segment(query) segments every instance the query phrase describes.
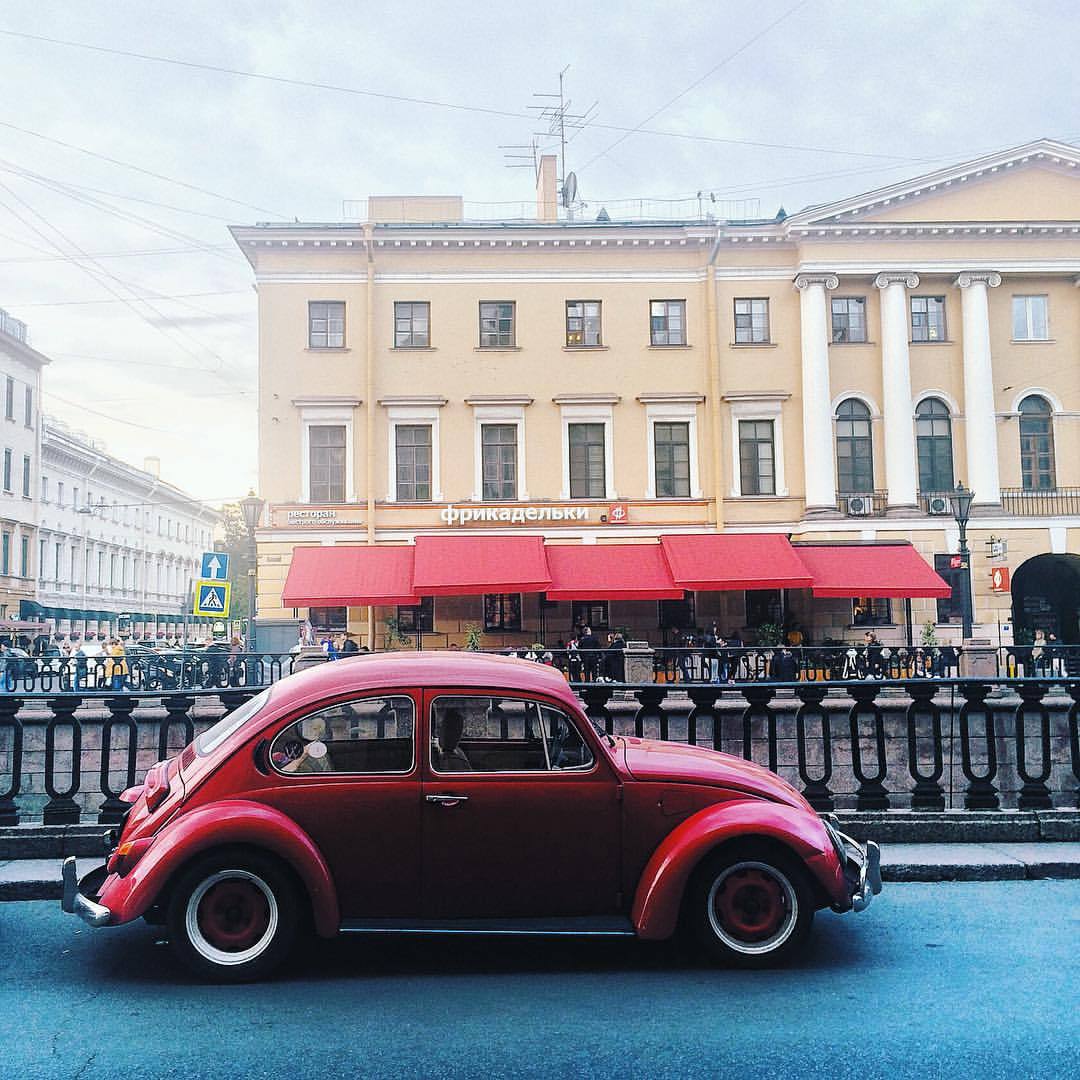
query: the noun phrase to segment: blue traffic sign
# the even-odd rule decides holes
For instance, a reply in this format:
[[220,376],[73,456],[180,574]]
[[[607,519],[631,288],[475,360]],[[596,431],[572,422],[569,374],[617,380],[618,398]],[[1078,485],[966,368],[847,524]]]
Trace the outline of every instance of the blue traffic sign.
[[221,552],[203,552],[201,559],[201,572],[199,576],[202,579],[223,581],[228,579],[229,561],[229,556]]

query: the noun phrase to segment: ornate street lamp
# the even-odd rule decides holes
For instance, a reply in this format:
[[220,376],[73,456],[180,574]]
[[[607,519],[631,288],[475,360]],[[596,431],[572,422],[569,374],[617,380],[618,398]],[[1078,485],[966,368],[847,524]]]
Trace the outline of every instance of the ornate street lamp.
[[960,481],[951,496],[952,513],[959,529],[959,554],[963,578],[961,605],[962,621],[962,634],[965,641],[972,636],[972,606],[970,556],[966,531],[974,496],[974,492],[964,487]]
[[257,550],[255,531],[261,517],[265,501],[256,496],[253,490],[249,490],[249,495],[240,500],[239,504],[248,536],[249,548],[247,638],[244,649],[250,654],[256,650],[256,630],[255,623],[257,580]]

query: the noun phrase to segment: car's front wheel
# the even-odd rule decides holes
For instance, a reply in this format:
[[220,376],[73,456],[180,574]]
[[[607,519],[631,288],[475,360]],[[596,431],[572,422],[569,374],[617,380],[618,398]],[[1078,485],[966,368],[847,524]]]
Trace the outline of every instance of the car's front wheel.
[[739,844],[725,847],[706,860],[695,875],[687,898],[687,916],[698,940],[713,960],[736,967],[762,968],[783,965],[803,945],[809,933],[815,907],[813,889],[805,869],[796,858],[778,847]]
[[288,871],[275,858],[257,852],[224,850],[207,854],[183,871],[171,894],[167,918],[171,946],[185,965],[201,977],[223,982],[243,982],[265,977],[285,959],[293,945],[300,913],[300,903],[296,887]]

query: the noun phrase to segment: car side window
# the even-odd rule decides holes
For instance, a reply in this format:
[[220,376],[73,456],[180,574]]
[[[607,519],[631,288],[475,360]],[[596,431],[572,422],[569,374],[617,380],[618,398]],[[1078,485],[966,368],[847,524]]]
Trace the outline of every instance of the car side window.
[[433,771],[439,773],[545,772],[590,768],[594,756],[574,722],[561,710],[529,700],[494,696],[455,696],[441,696],[432,703],[430,760]]
[[414,758],[415,728],[414,703],[408,696],[362,698],[328,707],[305,716],[284,728],[271,743],[270,759],[275,769],[286,774],[304,773],[365,774],[406,773],[412,769]]

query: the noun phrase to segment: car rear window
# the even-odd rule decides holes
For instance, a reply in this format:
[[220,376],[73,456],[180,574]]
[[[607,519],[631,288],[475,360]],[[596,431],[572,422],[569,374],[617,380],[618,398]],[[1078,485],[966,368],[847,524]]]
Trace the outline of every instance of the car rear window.
[[270,694],[270,688],[268,688],[224,716],[220,720],[197,737],[194,744],[200,755],[207,755],[215,750],[235,732],[251,717],[258,713],[265,706]]

